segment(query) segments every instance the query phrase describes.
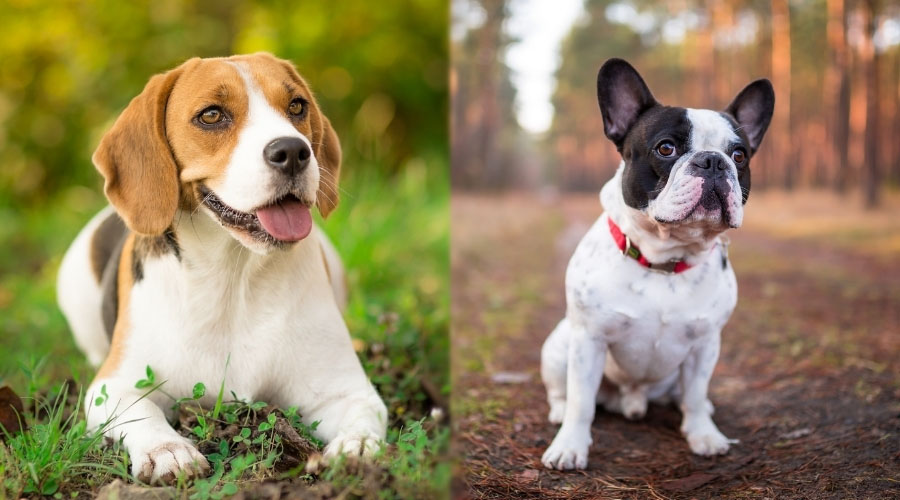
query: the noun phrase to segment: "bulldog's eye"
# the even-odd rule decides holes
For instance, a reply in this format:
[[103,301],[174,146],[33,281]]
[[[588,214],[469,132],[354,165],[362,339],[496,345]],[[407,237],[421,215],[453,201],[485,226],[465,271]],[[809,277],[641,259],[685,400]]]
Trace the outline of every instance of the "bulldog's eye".
[[668,141],[664,141],[656,147],[656,152],[661,156],[665,158],[670,158],[675,156],[676,152],[676,147],[672,142]]
[[225,114],[223,110],[217,106],[212,106],[205,109],[199,114],[197,118],[202,124],[209,125],[213,125],[218,123],[225,119]]
[[288,108],[288,112],[292,115],[296,116],[300,116],[304,113],[306,106],[306,101],[301,98],[294,98],[289,104]]
[[740,165],[744,163],[746,159],[746,154],[742,149],[737,149],[732,152],[731,156],[736,165]]

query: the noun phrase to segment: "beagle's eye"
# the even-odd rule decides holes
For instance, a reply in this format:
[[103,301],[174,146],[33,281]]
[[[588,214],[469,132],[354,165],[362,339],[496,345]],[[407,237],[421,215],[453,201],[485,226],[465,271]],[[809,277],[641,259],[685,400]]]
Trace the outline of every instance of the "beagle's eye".
[[220,122],[225,118],[225,114],[220,108],[216,106],[212,106],[203,110],[198,116],[198,120],[202,123],[208,125],[212,125],[216,124]]
[[294,98],[289,104],[288,108],[288,112],[292,115],[296,116],[300,116],[304,113],[306,106],[306,101],[301,98]]
[[736,165],[740,165],[744,163],[746,159],[746,153],[741,149],[737,149],[732,152],[731,156]]
[[670,158],[675,156],[677,150],[674,144],[670,141],[664,141],[656,147],[656,152],[661,156],[665,158]]

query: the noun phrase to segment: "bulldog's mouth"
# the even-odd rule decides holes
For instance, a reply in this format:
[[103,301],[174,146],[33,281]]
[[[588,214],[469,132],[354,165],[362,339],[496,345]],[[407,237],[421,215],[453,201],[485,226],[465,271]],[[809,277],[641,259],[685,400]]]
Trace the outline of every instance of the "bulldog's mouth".
[[685,184],[686,189],[669,197],[663,211],[653,215],[656,222],[663,224],[688,224],[698,222],[706,224],[719,224],[732,228],[738,227],[740,223],[733,203],[731,187],[728,183],[722,180],[711,181],[706,178],[691,186]]
[[292,243],[306,238],[310,233],[312,226],[312,219],[309,205],[292,194],[288,194],[279,198],[273,202],[255,209],[254,213],[242,212],[227,205],[211,190],[201,184],[198,189],[203,204],[212,211],[223,225],[229,228],[244,232],[257,241],[272,244]]
[[718,180],[710,187],[705,189],[699,201],[690,216],[695,216],[699,219],[706,219],[714,222],[719,221],[726,226],[730,228],[737,228],[740,224],[735,219],[734,209],[732,202],[733,193],[730,185],[726,181]]

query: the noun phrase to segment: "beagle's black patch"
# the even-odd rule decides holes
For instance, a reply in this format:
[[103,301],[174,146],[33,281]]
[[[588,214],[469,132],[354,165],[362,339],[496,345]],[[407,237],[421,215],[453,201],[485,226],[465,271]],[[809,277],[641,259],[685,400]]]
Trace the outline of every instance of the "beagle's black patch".
[[127,238],[123,237],[112,251],[103,272],[100,283],[102,292],[101,312],[103,324],[108,338],[112,339],[118,311],[118,275],[120,260],[124,244]]
[[116,249],[121,245],[128,233],[128,229],[120,217],[114,211],[102,221],[93,234],[90,247],[90,255],[92,270],[96,279],[98,284],[102,283],[104,272]]
[[146,258],[151,257],[157,257],[172,253],[180,262],[180,248],[173,230],[169,227],[162,235],[156,236],[136,236],[133,253],[132,266],[132,270],[133,278],[135,283],[139,282],[144,278],[143,269],[143,263]]

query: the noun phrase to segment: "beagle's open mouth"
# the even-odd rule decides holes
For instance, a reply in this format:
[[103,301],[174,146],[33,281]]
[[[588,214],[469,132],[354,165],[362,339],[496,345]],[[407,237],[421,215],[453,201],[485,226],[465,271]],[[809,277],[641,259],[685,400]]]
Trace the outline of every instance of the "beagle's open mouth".
[[201,184],[198,188],[203,204],[215,214],[221,223],[227,227],[243,231],[257,240],[270,243],[289,243],[301,240],[308,236],[312,227],[312,219],[309,206],[291,193],[280,198],[271,204],[257,208],[254,213],[250,213],[239,211],[227,205],[213,192]]

